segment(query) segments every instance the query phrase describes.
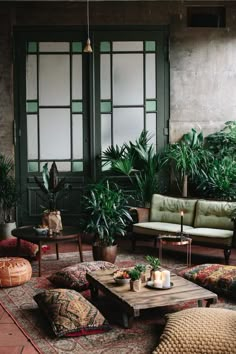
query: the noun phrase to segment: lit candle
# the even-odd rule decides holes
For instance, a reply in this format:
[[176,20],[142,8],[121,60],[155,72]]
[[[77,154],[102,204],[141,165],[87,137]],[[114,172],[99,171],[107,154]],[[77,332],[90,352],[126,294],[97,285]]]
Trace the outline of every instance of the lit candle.
[[183,218],[184,214],[183,209],[180,214],[181,214],[181,235],[183,232]]
[[161,273],[160,271],[153,271],[153,283],[154,287],[162,288],[162,284]]
[[162,287],[165,288],[170,288],[170,271],[166,270],[163,270],[162,273]]

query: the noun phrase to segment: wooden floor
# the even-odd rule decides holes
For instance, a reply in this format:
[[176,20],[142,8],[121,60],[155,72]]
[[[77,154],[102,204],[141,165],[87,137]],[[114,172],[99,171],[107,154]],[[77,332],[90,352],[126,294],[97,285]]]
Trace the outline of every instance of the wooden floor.
[[[33,346],[28,339],[21,330],[14,322],[13,320],[4,309],[0,306],[0,354],[34,354],[39,353]],[[192,251],[192,259],[194,264],[207,263],[222,263],[224,262],[222,250],[210,249],[201,247],[193,246]],[[68,252],[76,250],[77,245],[73,243],[69,244],[65,244],[63,249],[60,248],[60,252]],[[236,265],[236,250],[233,250],[230,259],[230,265]],[[151,244],[145,243],[145,247],[147,244],[147,252],[149,253],[153,252],[153,248]],[[121,248],[130,248],[130,244],[126,242],[122,241],[121,244]],[[87,250],[91,249],[91,246],[83,243],[83,249]],[[143,244],[137,245],[137,251],[140,247],[143,248],[143,247]],[[179,256],[181,257],[181,252],[182,251],[178,251],[180,254]],[[182,254],[183,258],[186,256]],[[171,250],[169,250],[169,251],[171,255]],[[48,252],[50,253],[50,249]]]

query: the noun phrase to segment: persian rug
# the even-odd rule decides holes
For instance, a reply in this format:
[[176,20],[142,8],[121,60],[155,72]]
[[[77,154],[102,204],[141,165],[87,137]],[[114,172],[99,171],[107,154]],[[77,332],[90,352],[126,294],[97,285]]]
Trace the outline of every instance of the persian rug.
[[[109,332],[99,334],[80,337],[66,338],[56,338],[52,332],[50,326],[33,299],[33,296],[45,289],[54,288],[47,278],[51,273],[64,267],[77,263],[79,259],[78,253],[73,252],[71,253],[62,253],[57,261],[55,255],[44,255],[42,263],[42,277],[33,276],[29,282],[17,287],[0,289],[0,301],[2,305],[12,317],[16,323],[30,339],[38,349],[39,353],[46,354],[64,354],[68,353],[75,354],[134,354],[151,354],[154,349],[157,345],[165,323],[164,314],[177,311],[186,308],[196,306],[196,303],[191,302],[186,304],[166,307],[166,308],[146,310],[142,312],[140,317],[134,320],[133,328],[125,329],[122,326],[121,314],[118,307],[106,297],[102,296],[96,301],[96,305],[108,320],[112,328]],[[137,263],[145,262],[143,255],[130,255],[124,254],[119,254],[116,263],[119,267],[126,267],[131,266]],[[215,307],[226,307],[236,310],[236,304],[221,300]],[[92,261],[92,256],[91,251],[84,251],[84,261]],[[38,270],[38,262],[32,262],[33,274],[37,274]],[[89,290],[82,293],[89,299]],[[169,261],[169,267],[173,266],[173,262]]]

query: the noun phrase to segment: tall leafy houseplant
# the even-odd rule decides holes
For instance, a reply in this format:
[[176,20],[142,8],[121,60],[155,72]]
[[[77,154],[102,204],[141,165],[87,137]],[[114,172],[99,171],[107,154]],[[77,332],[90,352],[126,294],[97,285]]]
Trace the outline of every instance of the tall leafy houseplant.
[[148,207],[151,201],[152,195],[158,191],[159,185],[158,173],[160,169],[160,163],[159,156],[156,152],[153,144],[149,144],[150,138],[147,131],[143,131],[135,142],[124,143],[121,147],[117,146],[109,146],[102,154],[102,158],[104,165],[109,164],[111,171],[123,175],[128,176],[136,192],[136,200],[140,201],[139,205]]
[[14,167],[13,160],[9,157],[1,154],[0,157],[0,204],[1,218],[0,225],[1,223],[0,232],[0,236],[2,239],[6,238],[11,235],[11,231],[14,227],[15,229],[14,211],[17,203],[19,199],[19,195],[17,191],[16,182],[13,173]]
[[44,209],[44,213],[42,221],[43,226],[47,226],[53,232],[58,232],[62,229],[62,225],[60,212],[57,204],[59,199],[63,197],[68,190],[68,186],[65,183],[65,178],[59,179],[59,173],[55,162],[53,162],[49,172],[48,167],[48,162],[43,166],[42,177],[42,181],[36,176],[34,176],[35,181],[38,186],[43,193],[43,195],[38,195],[42,200],[44,204],[40,206]]
[[193,178],[198,172],[198,170],[203,163],[209,159],[209,153],[204,149],[203,142],[203,137],[202,132],[198,133],[194,128],[188,133],[183,135],[182,139],[178,142],[169,145],[165,151],[162,156],[162,161],[164,165],[168,163],[172,166],[177,186],[183,197],[187,197],[188,193],[188,177]]
[[57,202],[60,197],[62,197],[62,193],[64,193],[66,189],[65,184],[65,178],[59,179],[59,173],[55,162],[53,162],[51,166],[50,171],[48,169],[48,163],[47,163],[43,166],[42,175],[42,182],[37,176],[33,176],[36,183],[39,187],[42,192],[43,192],[43,196],[40,195],[40,197],[45,204],[41,206],[44,210],[53,211],[57,210]]
[[[105,181],[98,183],[91,186],[88,192],[83,198],[83,206],[86,213],[85,217],[83,231],[94,234],[94,259],[102,258],[107,251],[104,251],[104,248],[116,246],[116,237],[118,235],[125,236],[128,223],[132,221],[132,219],[128,211],[128,201],[122,190],[114,183]],[[98,249],[103,253],[99,255],[95,255],[95,249],[98,253]],[[116,254],[109,259],[114,262]],[[114,252],[116,252],[116,247],[115,248]],[[107,261],[108,259],[102,259]]]

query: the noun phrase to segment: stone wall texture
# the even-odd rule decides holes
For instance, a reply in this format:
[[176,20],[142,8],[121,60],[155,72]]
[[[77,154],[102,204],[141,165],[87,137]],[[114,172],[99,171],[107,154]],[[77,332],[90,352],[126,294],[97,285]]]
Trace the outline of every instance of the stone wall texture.
[[[236,2],[232,1],[223,2],[211,1],[211,5],[224,3],[226,8],[226,28],[186,28],[186,8],[183,1],[94,2],[90,1],[90,24],[98,25],[169,25],[170,38],[169,49],[170,71],[170,118],[169,122],[170,132],[169,141],[174,142],[193,127],[200,129],[207,135],[223,127],[226,121],[236,119]],[[12,124],[14,117],[13,77],[13,56],[12,51],[14,36],[14,26],[20,27],[35,26],[67,26],[86,25],[86,2],[66,2],[35,3],[27,2],[2,2],[0,9],[0,143],[0,152],[13,154],[13,129]]]

